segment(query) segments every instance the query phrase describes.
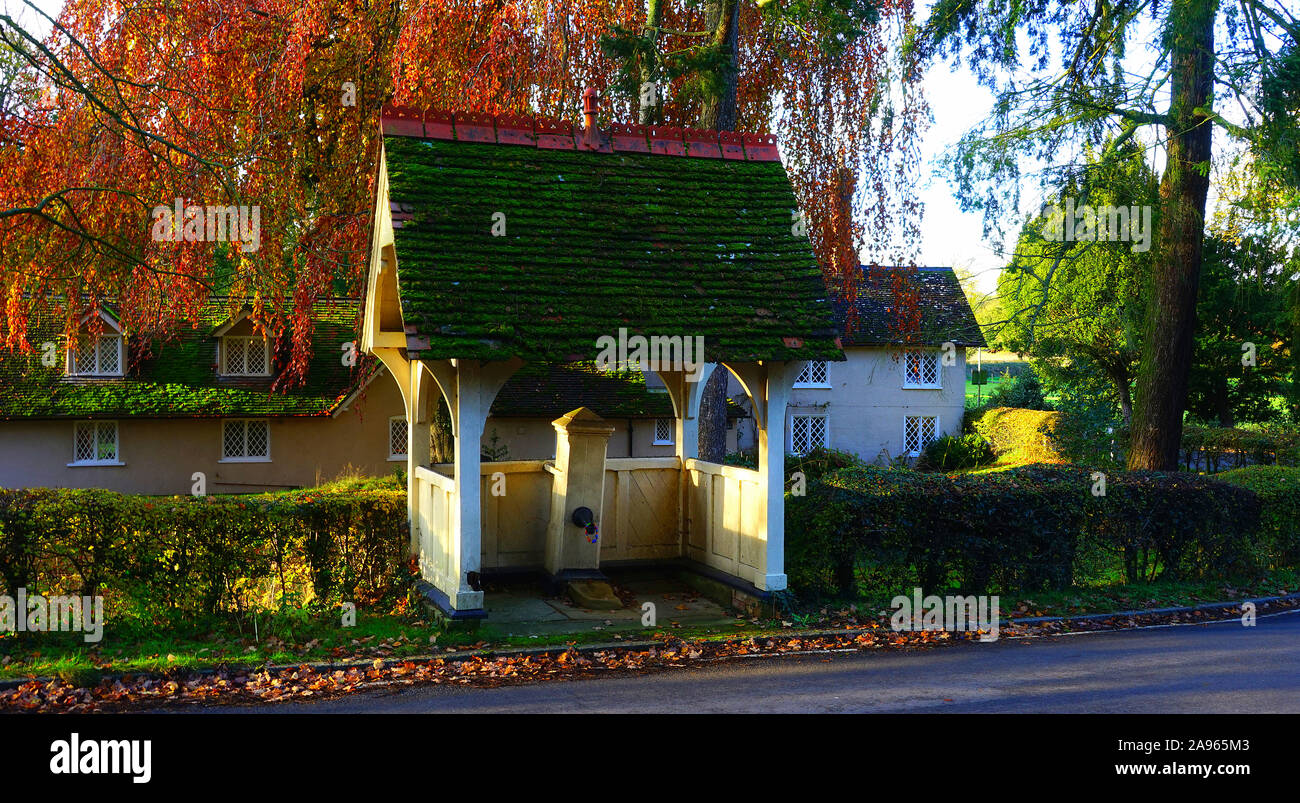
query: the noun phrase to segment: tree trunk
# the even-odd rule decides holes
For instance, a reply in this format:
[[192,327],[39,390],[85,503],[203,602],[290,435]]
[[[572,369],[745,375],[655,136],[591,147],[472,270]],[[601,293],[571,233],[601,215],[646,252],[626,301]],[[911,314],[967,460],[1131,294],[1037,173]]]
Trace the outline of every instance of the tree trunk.
[[[639,77],[642,86],[656,80],[657,72],[656,67],[657,52],[653,47],[658,39],[658,28],[661,24],[662,16],[662,0],[646,0],[646,19],[644,35],[652,45],[651,52],[656,55],[642,59],[639,65]],[[655,87],[655,103],[649,106],[641,104],[639,91],[635,98],[638,120],[641,125],[650,125],[659,117],[663,98],[660,89]]]
[[720,366],[714,370],[707,382],[702,395],[699,413],[699,459],[709,462],[721,463],[727,454],[726,433],[726,399],[727,377],[731,375],[728,370]]
[[451,417],[449,408],[445,398],[441,392],[436,392],[437,400],[436,410],[431,421],[432,459],[435,464],[453,462],[455,441],[451,427]]
[[[712,29],[714,43],[722,47],[727,58],[723,62],[721,79],[723,90],[720,97],[707,98],[700,111],[699,126],[704,129],[734,130],[736,123],[737,72],[735,68],[735,56],[737,48],[739,0],[709,0],[707,21]],[[699,415],[699,456],[703,461],[721,463],[726,454],[726,391],[730,372],[720,366],[713,373],[704,388]]]
[[738,47],[739,19],[739,0],[709,0],[706,21],[712,32],[712,44],[719,49],[724,56],[717,77],[721,85],[721,92],[715,96],[705,98],[700,110],[699,127],[708,130],[734,130],[736,124],[738,75],[736,67],[736,54]]
[[1132,445],[1127,458],[1128,469],[1176,470],[1179,464],[1180,442],[1196,322],[1196,302],[1201,266],[1213,125],[1207,116],[1213,77],[1214,25],[1218,0],[1179,0],[1170,4],[1169,23],[1171,50],[1171,102],[1166,129],[1167,163],[1160,185],[1161,215],[1142,353],[1137,379]]
[[1130,428],[1132,424],[1132,402],[1130,384],[1127,371],[1124,371],[1121,376],[1116,378],[1115,381],[1119,399],[1123,424],[1125,428]]

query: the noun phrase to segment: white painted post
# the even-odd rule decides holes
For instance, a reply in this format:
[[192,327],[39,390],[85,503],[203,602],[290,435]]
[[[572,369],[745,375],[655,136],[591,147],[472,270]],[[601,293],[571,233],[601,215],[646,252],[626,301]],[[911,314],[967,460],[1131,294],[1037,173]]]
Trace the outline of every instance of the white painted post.
[[[481,467],[481,441],[487,417],[494,399],[502,386],[523,363],[518,357],[507,361],[484,363],[474,360],[453,359],[456,391],[453,414],[455,495],[450,550],[450,588],[444,589],[454,610],[477,610],[483,608],[483,593],[472,589],[468,580],[468,573],[480,571],[482,558]],[[448,375],[442,381],[451,383]]]
[[425,375],[423,361],[412,361],[410,365],[411,375],[409,399],[406,404],[407,434],[407,456],[408,508],[411,521],[412,555],[420,555],[419,496],[415,467],[430,464],[432,460],[430,432],[431,428],[428,412],[431,397],[436,400],[440,391],[430,377]]
[[764,542],[762,556],[756,586],[767,591],[784,590],[787,586],[787,579],[784,569],[784,552],[785,416],[789,390],[805,363],[800,362],[770,362],[764,364],[760,382],[764,411],[758,434],[759,472],[762,478],[763,498],[763,510],[760,516],[760,535]]
[[483,404],[481,365],[476,360],[457,360],[457,412],[455,419],[454,475],[456,488],[451,549],[451,569],[454,573],[455,588],[445,589],[452,608],[458,610],[483,608],[483,593],[472,589],[468,582],[468,573],[479,571],[481,563],[481,439],[487,412]]

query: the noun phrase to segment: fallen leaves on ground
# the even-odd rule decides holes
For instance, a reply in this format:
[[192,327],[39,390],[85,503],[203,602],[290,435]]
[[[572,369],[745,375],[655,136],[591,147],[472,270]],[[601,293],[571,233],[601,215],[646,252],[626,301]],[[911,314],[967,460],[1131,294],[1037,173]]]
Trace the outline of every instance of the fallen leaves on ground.
[[[759,636],[712,641],[680,639],[665,633],[659,645],[647,648],[614,647],[580,650],[570,646],[526,654],[500,655],[485,653],[414,660],[376,658],[363,664],[324,668],[305,665],[275,670],[224,670],[209,674],[169,677],[127,676],[106,680],[92,688],[78,688],[60,680],[31,681],[0,693],[0,710],[68,713],[103,712],[192,705],[248,704],[325,699],[362,691],[418,685],[441,685],[490,687],[552,679],[573,679],[621,673],[633,674],[757,656],[922,648],[977,639],[978,633],[941,631],[895,632],[883,620],[861,621],[856,612],[847,610],[827,617],[841,632]],[[1201,611],[1031,623],[1007,623],[1000,628],[1000,637],[1042,637],[1074,632],[1126,629],[1141,626],[1221,620],[1241,615],[1236,605]],[[1286,600],[1259,606],[1258,615],[1300,607],[1300,600]],[[484,648],[482,641],[469,649]]]

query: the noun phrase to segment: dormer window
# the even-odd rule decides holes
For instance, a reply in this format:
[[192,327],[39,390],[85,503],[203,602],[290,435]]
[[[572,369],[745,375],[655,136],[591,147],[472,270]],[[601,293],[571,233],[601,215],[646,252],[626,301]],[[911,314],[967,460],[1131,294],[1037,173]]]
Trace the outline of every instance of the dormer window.
[[[124,339],[118,326],[111,316],[99,313],[105,325],[103,333],[95,334],[83,330],[70,345],[67,351],[66,371],[69,376],[98,377],[123,377],[125,361]],[[82,320],[83,327],[93,314]]]
[[221,338],[221,374],[229,376],[241,376],[264,377],[270,375],[270,354],[269,341],[261,336],[240,336],[228,335]]
[[69,376],[122,376],[123,357],[122,352],[122,336],[105,334],[97,336],[83,336],[69,354]]

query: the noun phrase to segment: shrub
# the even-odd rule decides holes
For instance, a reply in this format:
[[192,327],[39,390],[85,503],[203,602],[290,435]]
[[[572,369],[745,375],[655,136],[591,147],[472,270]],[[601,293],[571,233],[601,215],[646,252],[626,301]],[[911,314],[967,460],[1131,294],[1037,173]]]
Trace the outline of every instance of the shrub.
[[1188,425],[1183,428],[1181,443],[1184,464],[1188,469],[1203,468],[1212,474],[1231,467],[1239,468],[1251,463],[1266,464],[1295,465],[1300,455],[1300,432],[1277,428],[1264,430],[1256,429],[1212,427]]
[[1041,410],[1052,410],[1042,391],[1041,383],[1033,372],[1029,370],[1020,372],[1014,375],[1005,371],[999,381],[988,394],[987,404],[991,407],[1008,407]]
[[1300,469],[1280,466],[1253,465],[1225,472],[1216,476],[1217,480],[1250,489],[1258,496],[1261,506],[1260,534],[1266,541],[1267,552],[1265,558],[1271,566],[1294,566],[1300,564]]
[[818,592],[857,593],[855,569],[870,574],[875,584],[898,589],[915,583],[928,590],[954,586],[964,591],[1058,589],[1098,579],[1112,567],[1122,567],[1131,582],[1156,578],[1221,576],[1259,569],[1257,544],[1258,498],[1248,490],[1196,475],[1172,473],[1116,473],[1108,478],[1106,496],[1093,496],[1091,471],[1073,466],[1030,465],[995,473],[952,475],[857,466],[832,472],[810,485],[806,497],[788,499],[787,569],[792,585]]
[[[785,466],[785,474],[787,478],[795,472],[803,472],[808,480],[817,479],[829,471],[865,464],[853,453],[818,447],[803,455],[787,453],[784,458]],[[754,449],[725,455],[724,464],[755,470],[758,468],[758,455]]]
[[1088,526],[1090,533],[1121,559],[1127,583],[1155,580],[1159,576],[1171,578],[1225,577],[1258,571],[1256,530],[1259,523],[1259,499],[1248,490],[1195,474],[1172,472],[1116,472],[1107,476],[1106,496],[1093,497]]
[[373,603],[405,590],[404,570],[409,542],[405,492],[382,487],[357,488],[353,482],[327,488],[250,496],[166,497],[131,496],[102,490],[38,489],[0,490],[0,578],[8,590],[25,587],[47,593],[103,593],[114,610],[145,616],[184,613],[213,613],[265,602],[300,601]]
[[1060,412],[1002,407],[995,407],[970,415],[969,422],[971,430],[988,441],[997,456],[1008,455],[1017,460],[1028,463],[1061,463],[1065,460],[1052,442],[1050,433],[1059,425],[1061,416]]
[[960,436],[944,436],[929,443],[924,451],[918,464],[918,469],[936,471],[953,471],[967,469],[990,464],[996,461],[996,455],[988,441],[983,436],[973,433]]
[[1113,415],[1107,405],[1101,404],[1062,406],[1061,414],[1045,426],[1045,434],[1053,447],[1067,462],[1107,469],[1123,468],[1128,446],[1128,432],[1121,419]]

